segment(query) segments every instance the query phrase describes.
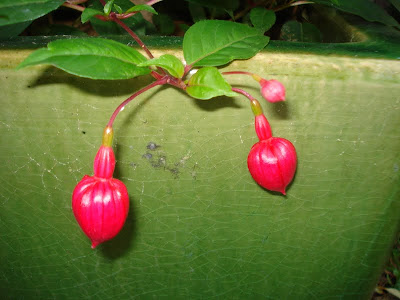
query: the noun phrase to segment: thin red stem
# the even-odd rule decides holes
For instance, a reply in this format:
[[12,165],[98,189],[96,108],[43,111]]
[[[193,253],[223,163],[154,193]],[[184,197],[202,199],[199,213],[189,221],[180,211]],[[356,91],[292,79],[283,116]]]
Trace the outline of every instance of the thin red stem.
[[230,71],[226,72],[222,72],[223,75],[235,75],[239,74],[253,76],[253,73],[242,71]]
[[247,92],[241,89],[237,88],[232,88],[232,91],[239,93],[243,95],[249,99],[250,101],[251,108],[255,116],[263,114],[262,108],[258,100],[251,95]]
[[156,86],[166,84],[168,80],[167,76],[164,77],[150,84],[136,92],[120,104],[116,109],[112,115],[107,125],[108,127],[112,127],[114,121],[119,112],[131,101],[138,96],[148,90]]
[[127,31],[130,36],[135,40],[146,53],[150,59],[153,59],[154,57],[150,51],[137,35],[130,29],[127,25],[117,18],[115,13],[110,13],[110,18],[119,25],[126,31]]
[[232,88],[232,92],[233,91],[237,93],[239,93],[243,95],[249,99],[251,101],[257,100],[256,101],[258,100],[256,99],[251,95],[247,92],[241,89],[237,88]]

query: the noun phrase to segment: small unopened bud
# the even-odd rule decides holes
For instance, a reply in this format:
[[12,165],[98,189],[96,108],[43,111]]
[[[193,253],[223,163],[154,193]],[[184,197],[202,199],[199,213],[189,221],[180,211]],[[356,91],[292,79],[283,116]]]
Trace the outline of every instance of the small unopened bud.
[[273,79],[269,80],[262,79],[259,81],[261,88],[261,93],[264,99],[265,99],[270,102],[275,103],[273,102],[285,101],[285,88],[282,83],[278,81]]

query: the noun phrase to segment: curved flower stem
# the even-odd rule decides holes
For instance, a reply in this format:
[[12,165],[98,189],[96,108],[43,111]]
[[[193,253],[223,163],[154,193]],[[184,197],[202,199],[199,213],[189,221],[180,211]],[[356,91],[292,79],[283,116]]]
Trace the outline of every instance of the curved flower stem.
[[223,75],[238,75],[236,74],[244,75],[248,75],[252,77],[252,78],[258,82],[261,82],[259,81],[263,79],[258,75],[250,72],[242,71],[229,71],[227,72],[222,72]]
[[222,72],[223,75],[234,75],[239,74],[253,76],[253,73],[244,71],[229,71],[225,72]]
[[107,127],[112,127],[114,121],[119,112],[131,101],[138,96],[148,90],[156,86],[166,84],[168,81],[168,77],[166,76],[158,80],[153,82],[145,87],[141,89],[132,95],[120,104],[116,109],[112,115],[107,125]]
[[263,114],[263,111],[261,106],[258,100],[256,99],[247,92],[241,89],[237,88],[232,88],[232,91],[242,94],[250,100],[251,109],[252,109],[254,115],[257,116]]

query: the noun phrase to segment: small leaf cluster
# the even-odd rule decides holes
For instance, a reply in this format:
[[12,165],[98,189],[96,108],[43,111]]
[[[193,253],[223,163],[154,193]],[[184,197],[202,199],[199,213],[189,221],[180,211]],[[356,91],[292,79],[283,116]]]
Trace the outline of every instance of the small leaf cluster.
[[[17,68],[41,64],[50,64],[72,74],[86,78],[107,80],[128,79],[147,74],[158,74],[158,77],[169,76],[169,81],[182,88],[193,98],[204,100],[223,95],[232,96],[236,95],[217,67],[225,65],[236,59],[248,59],[264,49],[270,39],[263,33],[275,22],[275,14],[271,11],[257,9],[252,18],[255,26],[220,20],[204,20],[193,25],[186,33],[183,40],[183,46],[184,64],[175,56],[168,54],[155,58],[148,59],[136,49],[110,39],[100,38],[81,38],[57,40],[49,43],[47,47],[34,52]],[[113,12],[108,11],[112,5],[105,5],[102,17]],[[139,9],[137,5],[126,11]],[[196,72],[190,72],[194,67]],[[106,3],[115,4],[111,1]]]

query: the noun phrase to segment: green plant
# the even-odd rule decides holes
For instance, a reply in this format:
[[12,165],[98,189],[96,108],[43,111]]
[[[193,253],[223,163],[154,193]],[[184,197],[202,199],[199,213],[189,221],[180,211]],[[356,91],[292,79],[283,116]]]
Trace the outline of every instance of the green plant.
[[[279,138],[272,138],[271,131],[258,101],[242,89],[232,88],[223,76],[237,74],[250,76],[260,83],[262,95],[270,102],[284,101],[285,92],[283,85],[275,80],[268,81],[255,74],[239,71],[222,73],[216,68],[237,59],[249,59],[265,47],[270,39],[263,33],[274,24],[274,12],[252,15],[254,27],[232,22],[217,20],[202,21],[195,24],[186,32],[183,42],[184,65],[176,56],[166,54],[156,58],[135,32],[121,20],[131,17],[139,11],[156,12],[150,5],[156,1],[151,1],[146,5],[138,5],[124,10],[112,0],[107,2],[100,1],[104,6],[102,11],[91,8],[85,8],[80,19],[84,22],[94,17],[106,22],[114,22],[126,31],[140,46],[146,54],[147,58],[135,49],[109,39],[97,38],[82,38],[66,40],[57,40],[48,44],[47,48],[40,49],[34,52],[19,65],[18,69],[39,64],[51,64],[71,74],[92,79],[104,79],[108,80],[127,79],[149,74],[155,79],[152,83],[137,91],[120,104],[111,116],[104,132],[102,145],[95,159],[93,177],[85,175],[74,190],[73,197],[73,210],[77,219],[83,230],[92,241],[92,249],[102,242],[112,238],[119,232],[126,219],[128,208],[128,198],[125,186],[119,181],[112,178],[115,162],[112,149],[113,124],[118,114],[125,106],[139,95],[159,85],[170,85],[183,90],[191,97],[202,100],[207,100],[219,96],[233,97],[241,93],[249,99],[255,117],[256,131],[260,139],[256,146],[261,155],[249,155],[248,164],[251,175],[264,188],[286,194],[285,188],[292,180],[296,169],[297,159],[294,147],[289,141]],[[264,126],[257,120],[263,116]],[[268,133],[259,133],[267,127]],[[112,207],[122,207],[114,211]]]

